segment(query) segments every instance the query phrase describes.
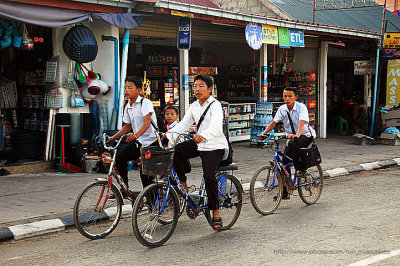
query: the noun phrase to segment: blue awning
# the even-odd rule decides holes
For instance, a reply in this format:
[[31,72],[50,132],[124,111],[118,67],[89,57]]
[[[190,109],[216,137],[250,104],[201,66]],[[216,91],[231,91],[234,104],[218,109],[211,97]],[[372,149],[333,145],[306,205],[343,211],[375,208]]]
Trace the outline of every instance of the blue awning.
[[53,28],[62,27],[78,23],[88,19],[91,17],[105,21],[119,28],[130,29],[140,26],[142,20],[142,16],[134,13],[100,13],[66,9],[62,8],[42,6],[23,3],[12,2],[3,0],[0,3],[0,17],[25,23]]

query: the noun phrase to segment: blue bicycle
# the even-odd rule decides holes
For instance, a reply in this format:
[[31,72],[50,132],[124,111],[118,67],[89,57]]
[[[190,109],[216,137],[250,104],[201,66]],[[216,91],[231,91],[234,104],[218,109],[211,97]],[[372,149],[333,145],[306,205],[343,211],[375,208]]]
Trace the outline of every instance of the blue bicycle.
[[[173,150],[147,151],[142,151],[142,166],[143,172],[152,171],[156,168],[159,168],[157,179],[155,183],[148,186],[139,194],[134,203],[132,218],[132,224],[134,233],[139,242],[146,247],[158,247],[165,243],[172,235],[176,227],[180,213],[180,207],[179,198],[186,200],[186,213],[190,219],[195,219],[200,213],[204,214],[209,224],[211,225],[212,214],[207,205],[207,197],[205,189],[204,177],[203,177],[200,188],[197,192],[187,193],[181,184],[172,164]],[[242,195],[243,189],[239,180],[233,175],[233,171],[239,169],[235,163],[228,166],[220,166],[217,170],[216,177],[218,181],[218,194],[219,208],[224,221],[223,226],[216,231],[221,231],[229,229],[235,224],[240,214],[242,206]],[[152,157],[160,157],[152,164],[146,167],[146,161]],[[187,135],[179,134],[187,138],[191,137]],[[163,168],[166,173],[162,173]],[[153,169],[146,169],[149,167]]]
[[[278,207],[282,199],[283,193],[283,189],[285,186],[289,196],[295,191],[297,190],[300,197],[303,202],[309,205],[313,204],[317,202],[321,194],[323,186],[323,174],[321,166],[319,165],[312,167],[304,171],[295,171],[292,159],[288,157],[279,150],[279,140],[286,137],[284,136],[276,136],[272,138],[266,135],[265,134],[266,139],[268,137],[273,140],[274,146],[276,147],[273,161],[270,161],[269,164],[261,166],[254,174],[250,184],[250,196],[251,202],[255,210],[261,214],[264,215],[272,214]],[[290,162],[284,166],[281,158],[287,159]],[[294,176],[290,176],[288,170],[291,166],[293,168],[291,172],[294,172]]]

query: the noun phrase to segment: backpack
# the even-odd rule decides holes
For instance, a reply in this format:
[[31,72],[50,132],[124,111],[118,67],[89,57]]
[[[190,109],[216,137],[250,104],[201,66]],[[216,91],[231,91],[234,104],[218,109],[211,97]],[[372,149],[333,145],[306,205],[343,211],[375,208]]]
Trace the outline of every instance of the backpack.
[[[156,115],[157,125],[151,119],[151,125],[158,131],[162,133],[168,132],[167,131],[167,126],[163,117],[159,115],[155,114]],[[140,102],[141,108],[143,103],[144,98],[142,98]]]

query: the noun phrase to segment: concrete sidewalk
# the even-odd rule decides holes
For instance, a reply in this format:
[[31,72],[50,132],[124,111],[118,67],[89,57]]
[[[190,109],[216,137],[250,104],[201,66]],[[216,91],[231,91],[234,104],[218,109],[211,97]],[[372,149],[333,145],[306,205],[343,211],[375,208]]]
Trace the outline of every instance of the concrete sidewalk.
[[[60,173],[53,171],[31,174],[17,174],[0,177],[0,207],[1,211],[0,222],[0,242],[13,239],[19,239],[52,231],[64,230],[64,228],[74,226],[72,216],[74,202],[79,192],[98,177],[104,177],[104,174],[87,174],[83,173],[73,174]],[[316,140],[323,159],[322,166],[326,178],[367,170],[377,169],[396,165],[400,165],[400,159],[399,146],[380,145],[362,146],[353,144],[353,138],[348,136],[328,136],[328,138]],[[273,158],[273,150],[256,147],[249,147],[249,142],[234,143],[234,160],[239,166],[239,170],[234,173],[242,182],[245,188],[257,168]],[[197,158],[192,161],[192,173],[189,174],[188,183],[198,186],[202,177],[201,161]],[[131,171],[129,174],[131,190],[141,190],[141,184],[137,171]],[[284,141],[280,144],[283,149]]]

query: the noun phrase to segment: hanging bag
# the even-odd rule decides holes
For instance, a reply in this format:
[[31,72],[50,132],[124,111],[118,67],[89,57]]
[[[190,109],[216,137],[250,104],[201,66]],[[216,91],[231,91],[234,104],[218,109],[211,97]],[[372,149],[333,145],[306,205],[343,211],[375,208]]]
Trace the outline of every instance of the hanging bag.
[[23,24],[22,37],[22,41],[21,48],[25,50],[32,50],[34,46],[33,47],[33,42],[32,38],[28,35],[28,33],[27,29],[26,24]]
[[[222,166],[226,166],[230,165],[233,161],[233,148],[225,131],[224,130],[224,134],[228,144],[228,155],[226,159],[221,161],[220,164]],[[207,112],[211,106],[215,101],[212,101],[207,107],[200,118],[199,121],[196,126],[196,130],[197,132],[201,124],[204,119]],[[223,109],[222,112],[224,113]]]
[[[311,167],[315,166],[321,163],[322,159],[320,153],[316,144],[314,141],[314,138],[313,138],[311,147],[304,148],[300,148],[299,152],[298,165],[296,165],[297,170],[298,169],[307,169]],[[294,135],[296,132],[289,112],[287,111],[288,116],[292,132]]]

